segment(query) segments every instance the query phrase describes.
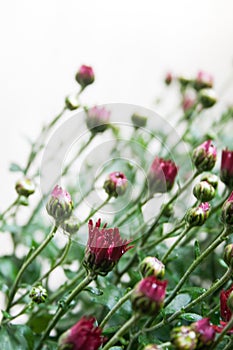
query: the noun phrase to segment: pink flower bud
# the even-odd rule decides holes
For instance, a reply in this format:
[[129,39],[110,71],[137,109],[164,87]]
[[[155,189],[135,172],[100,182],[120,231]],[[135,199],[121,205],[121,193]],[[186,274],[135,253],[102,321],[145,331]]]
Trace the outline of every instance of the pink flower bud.
[[201,203],[198,207],[189,209],[187,212],[186,217],[185,216],[186,221],[190,227],[196,226],[200,226],[206,221],[209,216],[210,212],[210,206],[208,202],[204,203]]
[[89,236],[88,240],[84,259],[83,264],[85,268],[93,273],[101,275],[106,275],[116,264],[124,253],[125,253],[134,246],[128,246],[130,242],[121,238],[118,228],[106,228],[107,224],[100,228],[101,223],[101,219],[99,219],[94,226],[92,220],[89,221]]
[[153,276],[149,276],[140,281],[136,286],[131,297],[132,305],[133,309],[137,312],[144,314],[156,316],[162,307],[164,302],[166,291],[167,281],[161,281],[157,279]]
[[178,170],[177,166],[170,160],[165,160],[161,158],[156,157],[153,162],[150,168],[148,176],[149,188],[151,193],[163,193],[171,190],[174,184],[175,178],[177,174]]
[[117,197],[123,195],[126,191],[128,183],[128,181],[125,175],[121,172],[112,172],[114,173],[110,173],[103,186],[106,192],[109,196]]
[[166,85],[170,85],[172,82],[174,78],[172,73],[171,72],[167,72],[165,77],[165,81],[164,79]]
[[221,165],[220,176],[221,181],[225,184],[230,187],[233,187],[233,151],[230,151],[226,149],[222,151]]
[[109,121],[111,112],[109,111],[104,107],[101,107],[95,106],[93,107],[87,111],[86,122],[88,129],[94,134],[101,132],[103,132],[107,129],[109,125]]
[[200,145],[195,149],[194,149],[192,157],[193,161],[194,164],[199,172],[208,171],[212,170],[216,162],[217,156],[217,150],[215,146],[213,145],[212,140],[207,140],[209,141],[206,141]]
[[70,194],[60,186],[56,185],[51,194],[46,205],[46,207],[48,214],[54,218],[57,226],[61,224],[71,216],[73,208],[73,203]]
[[94,82],[95,78],[93,68],[89,66],[83,65],[82,65],[76,75],[76,81],[80,84],[83,89]]
[[211,324],[210,323],[208,318],[204,318],[192,324],[191,327],[195,332],[197,336],[198,340],[198,348],[200,348],[204,346],[211,345],[214,340],[215,336],[215,331]]
[[185,95],[183,100],[182,103],[182,107],[184,112],[189,111],[194,105],[195,107],[196,102],[197,101],[193,98],[187,95]]
[[212,88],[213,86],[213,76],[210,74],[204,71],[199,71],[197,74],[196,78],[194,82],[194,86],[196,90],[199,90],[205,88]]
[[101,328],[94,326],[95,318],[91,317],[87,318],[82,316],[81,320],[76,323],[71,329],[66,332],[59,338],[58,349],[61,350],[65,349],[82,350],[87,349],[94,350],[98,350],[100,347],[107,340],[101,335],[102,331]]

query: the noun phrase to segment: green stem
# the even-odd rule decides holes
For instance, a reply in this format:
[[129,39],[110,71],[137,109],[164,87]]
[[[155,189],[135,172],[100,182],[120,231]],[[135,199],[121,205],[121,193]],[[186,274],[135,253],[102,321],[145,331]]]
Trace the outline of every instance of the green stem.
[[19,313],[13,316],[9,319],[4,320],[2,323],[2,324],[6,324],[13,321],[15,319],[24,314],[27,310],[27,309],[31,307],[32,303],[28,304],[30,305],[27,305],[24,307],[23,308]]
[[195,260],[193,262],[186,271],[185,273],[177,284],[168,298],[165,303],[165,305],[168,305],[172,300],[183,285],[188,277],[204,259],[221,243],[225,240],[227,235],[229,231],[228,228],[224,228],[223,232],[211,243],[205,251],[203,251],[201,255]]
[[60,319],[66,312],[70,303],[81,291],[87,287],[90,282],[95,278],[95,276],[87,275],[81,283],[71,292],[69,296],[63,304],[59,306],[57,311],[53,317],[48,325],[37,346],[35,350],[41,350],[42,348],[43,343],[49,335],[51,331],[55,326]]
[[48,244],[51,241],[55,234],[57,230],[57,228],[55,225],[47,237],[37,248],[26,260],[23,264],[18,273],[15,280],[9,295],[9,297],[6,309],[7,313],[10,310],[11,304],[14,298],[15,294],[17,290],[18,285],[23,274],[27,268],[31,263],[40,253]]
[[106,350],[110,349],[113,345],[117,343],[117,342],[123,334],[125,334],[137,320],[140,316],[137,314],[135,314],[119,329],[116,333],[107,343],[102,349],[102,350]]
[[4,220],[3,219],[6,213],[7,214],[16,204],[17,206],[20,196],[18,196],[14,202],[10,204],[8,208],[7,209],[6,208],[4,212],[0,214],[0,220]]
[[166,324],[171,322],[182,314],[188,310],[201,302],[206,298],[212,294],[217,290],[231,278],[232,273],[232,269],[230,267],[226,272],[222,277],[222,278],[213,284],[207,291],[191,302],[176,312],[167,319],[162,321],[156,325],[146,329],[144,329],[144,331],[149,332],[159,328]]
[[103,329],[106,324],[108,321],[112,316],[121,306],[122,305],[129,299],[133,291],[131,290],[127,293],[121,298],[119,300],[109,312],[102,321],[99,327]]
[[230,339],[229,341],[223,349],[224,350],[232,350],[233,346],[233,339]]
[[56,264],[49,269],[39,280],[39,282],[41,282],[50,275],[50,273],[63,263],[66,258],[70,248],[72,240],[71,242],[71,239],[69,235],[68,242],[69,243],[67,243],[61,256],[60,255],[60,259],[57,260]]
[[227,332],[233,328],[233,316],[231,316],[231,318],[227,325],[225,326],[221,332],[216,340],[212,345],[210,348],[210,350],[211,350],[217,347],[218,344],[222,341],[224,337],[227,333]]
[[161,259],[161,260],[165,265],[167,261],[167,259],[172,252],[183,238],[185,237],[187,233],[191,228],[190,226],[187,226],[175,241],[164,255]]
[[80,223],[80,227],[84,225],[86,223],[87,223],[90,218],[96,213],[100,210],[108,203],[111,198],[111,196],[108,196],[106,200],[100,205],[95,209],[92,211],[91,212],[88,216],[84,221]]

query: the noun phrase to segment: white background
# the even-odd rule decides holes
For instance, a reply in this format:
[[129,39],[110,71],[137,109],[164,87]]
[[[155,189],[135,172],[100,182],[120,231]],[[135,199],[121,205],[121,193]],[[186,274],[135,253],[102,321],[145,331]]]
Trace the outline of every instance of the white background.
[[[28,146],[23,137],[26,135],[32,138],[36,136],[43,122],[49,121],[62,108],[64,96],[76,90],[77,86],[74,79],[75,73],[82,63],[94,66],[97,82],[87,89],[82,98],[90,103],[123,102],[138,104],[147,107],[152,107],[155,97],[164,93],[162,82],[164,73],[169,69],[179,73],[195,73],[199,68],[213,73],[218,89],[232,78],[233,34],[233,0],[160,0],[119,0],[115,1],[105,0],[43,0],[39,1],[25,0],[10,0],[1,2],[0,15],[1,50],[0,81],[1,102],[0,107],[1,124],[0,191],[0,211],[15,197],[14,188],[15,175],[8,175],[9,161],[24,162],[28,151]],[[228,95],[229,102],[233,103],[232,95]]]

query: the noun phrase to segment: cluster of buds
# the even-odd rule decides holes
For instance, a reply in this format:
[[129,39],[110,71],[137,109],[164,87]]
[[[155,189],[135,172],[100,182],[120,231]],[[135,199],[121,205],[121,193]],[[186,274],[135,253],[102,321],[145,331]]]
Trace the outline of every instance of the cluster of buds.
[[69,219],[72,213],[73,207],[73,203],[70,194],[60,186],[56,185],[51,194],[46,205],[46,209],[49,215],[53,217],[55,220],[57,226],[58,226],[68,219]]
[[96,321],[94,317],[82,317],[76,324],[67,331],[60,336],[58,344],[58,349],[61,350],[69,349],[80,350],[88,349],[93,350],[98,350],[103,344],[107,339],[101,335],[102,333],[102,329],[94,325]]
[[163,306],[166,292],[167,281],[162,281],[157,279],[153,276],[149,276],[141,280],[135,287],[131,296],[132,307],[134,311],[138,313],[156,316],[160,310]]
[[165,267],[163,263],[155,257],[147,256],[149,257],[144,258],[140,264],[140,271],[143,277],[146,277],[153,276],[159,279],[161,279],[164,277],[165,271]]
[[232,226],[233,224],[233,192],[232,192],[229,197],[225,202],[223,205],[221,215],[222,220],[225,225]]
[[163,193],[167,192],[171,190],[174,184],[175,179],[178,171],[178,169],[175,163],[170,160],[166,160],[162,158],[156,157],[153,162],[151,166],[149,171],[148,176],[149,189],[151,194],[158,193]]
[[34,302],[38,304],[44,303],[46,301],[48,294],[46,289],[40,285],[41,286],[34,286],[31,290],[29,296],[32,300]]
[[233,151],[230,151],[226,149],[222,151],[221,165],[220,176],[221,181],[226,185],[231,188],[233,187]]
[[111,197],[115,197],[122,196],[126,191],[128,185],[128,181],[125,175],[121,172],[113,172],[109,174],[107,179],[105,180],[103,188],[104,188],[107,194]]
[[136,129],[141,128],[146,126],[147,122],[147,117],[140,115],[136,113],[134,113],[131,117],[131,119],[135,128]]
[[194,186],[193,191],[194,196],[199,200],[202,202],[206,202],[211,200],[215,197],[216,191],[216,190],[209,182],[205,181],[202,180]]
[[99,219],[94,226],[93,222],[94,221],[90,220],[88,225],[89,229],[89,236],[83,264],[86,269],[92,273],[98,275],[106,275],[116,264],[124,253],[125,253],[134,246],[128,246],[130,242],[121,238],[118,228],[106,228],[107,224],[105,224],[101,229],[101,220]]
[[109,121],[111,112],[104,107],[101,107],[95,106],[87,110],[86,117],[86,123],[87,127],[91,132],[92,134],[101,133],[105,131],[109,126]]
[[23,196],[27,198],[28,197],[35,192],[35,186],[31,179],[25,178],[22,179],[17,181],[15,187],[15,189],[18,194],[18,195]]
[[177,350],[191,350],[207,348],[212,344],[215,338],[215,332],[214,328],[210,323],[208,318],[204,318],[188,326],[182,326],[174,328],[171,333],[171,341]]
[[[222,290],[220,294],[220,313],[222,320],[221,322],[220,320],[220,326],[213,326],[216,332],[221,333],[224,328],[230,320],[232,318],[233,312],[233,285],[227,290]],[[233,334],[233,328],[228,331],[229,334]]]
[[208,171],[212,170],[215,165],[217,157],[217,150],[215,146],[213,144],[211,140],[208,140],[203,143],[196,148],[193,152],[192,157],[193,162],[198,172]]
[[84,65],[82,65],[79,69],[75,77],[76,81],[80,84],[82,89],[86,88],[86,87],[94,82],[95,78],[94,72],[92,67]]
[[204,203],[201,203],[198,207],[189,209],[187,212],[185,217],[186,221],[186,222],[190,227],[199,226],[203,225],[209,216],[210,212],[210,206],[208,202]]

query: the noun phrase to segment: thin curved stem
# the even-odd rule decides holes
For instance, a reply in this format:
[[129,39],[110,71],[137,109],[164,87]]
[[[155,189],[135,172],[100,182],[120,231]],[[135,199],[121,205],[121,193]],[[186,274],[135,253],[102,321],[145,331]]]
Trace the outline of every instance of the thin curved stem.
[[103,329],[106,324],[108,321],[112,316],[121,306],[122,305],[129,299],[132,294],[133,290],[131,290],[127,293],[121,298],[119,300],[109,312],[104,318],[100,324],[99,327]]
[[179,243],[186,235],[191,228],[190,226],[187,226],[175,241],[164,255],[161,259],[161,260],[164,264],[166,263],[169,256]]
[[111,198],[111,196],[108,196],[106,200],[100,205],[95,209],[91,211],[91,212],[84,221],[80,223],[80,227],[84,225],[84,224],[88,222],[88,220],[100,210],[108,203]]
[[71,292],[69,296],[63,304],[58,307],[57,311],[53,317],[48,325],[37,346],[35,350],[41,350],[42,348],[43,343],[47,338],[52,330],[60,319],[66,312],[68,309],[68,307],[71,302],[84,288],[88,286],[89,283],[93,280],[94,276],[88,275],[87,275],[81,283]]
[[23,264],[18,273],[15,280],[9,295],[8,304],[7,302],[6,312],[8,312],[10,310],[12,301],[13,301],[15,294],[17,290],[18,285],[23,274],[27,268],[32,262],[48,244],[51,241],[55,234],[57,230],[57,226],[54,226],[53,228],[47,237],[36,249],[26,260]]
[[135,314],[118,330],[115,334],[107,343],[103,348],[102,350],[107,350],[111,348],[119,339],[122,335],[126,333],[137,320],[140,316],[137,314]]

